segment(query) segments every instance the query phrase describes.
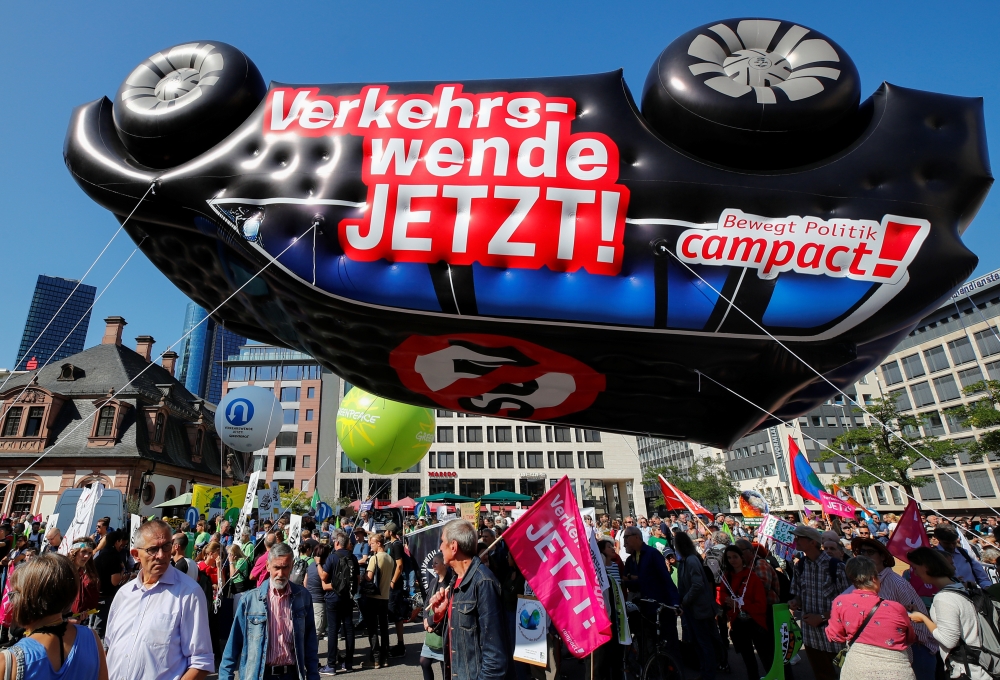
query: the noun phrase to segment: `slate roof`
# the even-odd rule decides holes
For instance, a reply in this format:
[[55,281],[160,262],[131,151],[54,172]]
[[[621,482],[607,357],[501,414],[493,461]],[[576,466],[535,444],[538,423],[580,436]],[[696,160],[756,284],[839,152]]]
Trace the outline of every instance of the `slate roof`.
[[[38,386],[68,398],[61,408],[53,427],[53,442],[46,450],[46,457],[142,458],[214,475],[220,474],[220,451],[214,437],[206,437],[202,448],[202,464],[191,461],[192,451],[184,424],[197,420],[202,408],[211,432],[214,428],[214,407],[194,395],[158,364],[151,364],[133,350],[120,345],[100,344],[38,371]],[[120,391],[115,398],[134,405],[126,415],[115,446],[106,448],[87,448],[87,439],[91,429],[92,419],[80,426],[81,419],[93,416],[95,409],[92,401]],[[163,391],[156,385],[172,385],[166,404],[171,414],[167,420],[163,451],[157,452],[149,449],[148,430],[144,423],[137,428],[138,410],[146,406],[158,404],[163,397]],[[33,378],[33,372],[10,379],[4,391],[24,387]],[[58,380],[65,363],[74,365],[75,380]]]

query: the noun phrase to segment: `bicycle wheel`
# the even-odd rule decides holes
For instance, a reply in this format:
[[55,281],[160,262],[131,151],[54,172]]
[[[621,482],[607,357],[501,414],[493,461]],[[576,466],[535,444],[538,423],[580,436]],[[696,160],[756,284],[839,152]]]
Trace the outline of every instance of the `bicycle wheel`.
[[642,680],[683,680],[683,672],[680,666],[672,656],[663,650],[657,650],[654,655],[649,658],[644,668],[642,676]]

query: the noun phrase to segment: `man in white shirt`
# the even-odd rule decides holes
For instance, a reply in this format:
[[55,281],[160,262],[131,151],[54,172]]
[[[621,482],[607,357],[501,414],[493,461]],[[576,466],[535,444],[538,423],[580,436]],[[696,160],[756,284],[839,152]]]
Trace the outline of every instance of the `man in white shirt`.
[[180,571],[172,567],[170,560],[172,531],[167,524],[159,520],[150,520],[139,529],[136,544],[130,554],[140,562],[141,570],[137,578],[123,586],[116,595],[110,610],[106,638],[109,680],[202,680],[215,669],[205,596],[196,581],[182,576]]

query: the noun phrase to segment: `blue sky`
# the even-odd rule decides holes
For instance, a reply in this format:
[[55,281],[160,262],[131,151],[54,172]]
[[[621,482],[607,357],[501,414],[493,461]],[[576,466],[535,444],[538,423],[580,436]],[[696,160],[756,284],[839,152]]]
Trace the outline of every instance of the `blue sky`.
[[[637,97],[651,62],[679,34],[713,20],[745,14],[737,3],[687,2],[617,2],[362,2],[358,3],[242,2],[100,3],[8,3],[0,27],[0,58],[5,66],[5,94],[0,100],[0,198],[3,208],[3,275],[0,293],[0,367],[12,367],[37,274],[80,278],[118,226],[113,217],[82,194],[63,166],[61,151],[69,115],[75,106],[104,95],[113,96],[123,78],[140,60],[165,47],[188,40],[223,40],[249,54],[266,79],[294,83],[365,82],[551,76],[623,69],[630,88]],[[995,68],[1000,21],[1000,4],[989,2],[759,2],[753,3],[754,15],[792,20],[826,33],[844,47],[857,63],[866,97],[884,80],[898,85],[958,95],[984,97],[989,139],[1000,140],[1000,81]],[[160,352],[180,336],[186,298],[139,253],[133,258],[96,305],[87,344],[99,343],[105,315],[121,315],[127,319],[126,338],[151,333]],[[995,189],[964,237],[980,258],[979,274],[1000,267],[1000,200]],[[134,245],[122,234],[85,281],[102,289],[131,252]]]

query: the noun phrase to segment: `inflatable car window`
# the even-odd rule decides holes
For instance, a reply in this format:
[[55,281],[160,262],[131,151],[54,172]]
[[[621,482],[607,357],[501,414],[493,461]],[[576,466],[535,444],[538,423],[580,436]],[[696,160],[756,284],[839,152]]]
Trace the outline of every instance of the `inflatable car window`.
[[641,114],[619,72],[583,76],[487,81],[265,86],[253,63],[235,48],[218,42],[187,43],[153,55],[130,74],[112,102],[105,97],[75,110],[65,145],[66,164],[85,192],[123,221],[154,183],[126,229],[156,266],[197,303],[212,310],[271,263],[216,314],[248,337],[302,349],[354,384],[393,400],[474,413],[684,439],[724,446],[767,422],[759,410],[699,378],[700,370],[785,419],[829,399],[833,391],[743,315],[781,339],[837,385],[846,386],[878,363],[921,318],[972,272],[978,260],[959,240],[991,187],[981,101],[884,85],[862,104],[857,69],[832,39],[795,23],[742,18],[706,25],[678,38],[657,58],[644,85]]

